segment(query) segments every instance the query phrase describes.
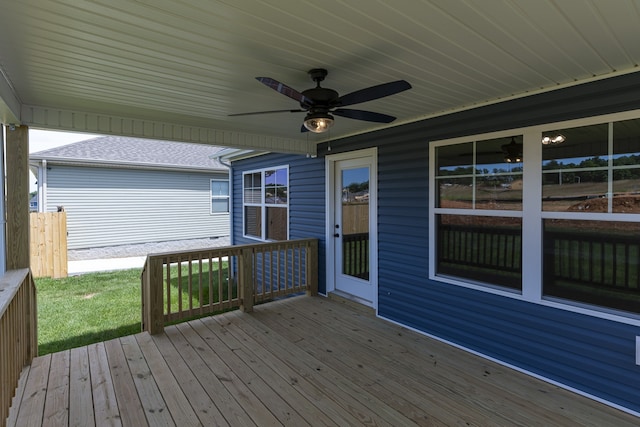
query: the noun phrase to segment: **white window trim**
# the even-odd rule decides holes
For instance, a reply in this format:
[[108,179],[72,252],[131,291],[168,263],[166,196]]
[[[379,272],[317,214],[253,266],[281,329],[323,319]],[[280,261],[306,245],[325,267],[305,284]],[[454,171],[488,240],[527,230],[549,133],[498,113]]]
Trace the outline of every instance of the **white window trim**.
[[[209,202],[210,210],[210,215],[230,215],[231,203],[230,197],[231,187],[230,180],[227,178],[211,178],[210,181],[210,204]],[[211,184],[215,181],[226,182],[228,185],[228,192],[226,196],[214,195],[212,191],[212,186]],[[228,207],[226,212],[213,212],[213,199],[227,199],[228,203]]]
[[[257,169],[243,171],[242,176],[242,182],[241,186],[242,192],[242,219],[243,237],[249,239],[264,242],[268,242],[273,240],[266,239],[266,207],[271,207],[275,206],[284,209],[286,206],[287,214],[287,234],[286,239],[289,240],[290,226],[289,206],[290,184],[290,173],[288,165],[281,165],[279,166],[268,167]],[[264,196],[265,178],[265,171],[274,170],[278,170],[280,169],[286,169],[287,173],[287,189],[288,193],[287,198],[287,203],[279,205],[266,204]],[[244,179],[247,174],[261,173],[261,180],[260,203],[245,203]],[[254,206],[261,207],[261,237],[246,234],[245,206]]]
[[[575,213],[542,211],[542,184],[539,178],[542,173],[542,146],[539,142],[543,132],[555,128],[567,128],[640,118],[640,109],[625,112],[519,128],[502,131],[441,140],[430,141],[429,148],[429,221],[429,279],[541,305],[614,321],[640,327],[640,315],[623,312],[617,310],[549,297],[542,297],[542,220],[548,218],[577,219]],[[436,207],[435,174],[435,148],[440,146],[471,141],[510,137],[516,135],[523,135],[523,157],[526,162],[523,172],[523,210],[506,213],[482,210],[455,210],[455,214],[485,215],[489,212],[495,215],[514,216],[523,216],[522,240],[527,244],[523,250],[523,272],[522,292],[488,286],[436,275],[436,233],[435,214],[447,213],[452,211]],[[614,220],[640,222],[640,214],[600,213],[580,213],[579,219],[588,219],[608,221]]]

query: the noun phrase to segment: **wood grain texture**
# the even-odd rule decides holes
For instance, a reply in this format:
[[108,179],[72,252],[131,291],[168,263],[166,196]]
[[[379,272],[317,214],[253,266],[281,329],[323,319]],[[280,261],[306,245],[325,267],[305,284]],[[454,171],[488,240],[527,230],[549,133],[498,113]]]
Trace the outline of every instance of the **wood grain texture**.
[[10,242],[6,256],[6,270],[29,268],[29,178],[30,174],[29,167],[29,150],[28,127],[24,126],[19,126],[12,130],[7,129],[6,136],[6,194],[6,208],[7,226],[6,241]]
[[164,333],[153,335],[143,333],[35,359],[21,384],[9,419],[16,425],[106,425],[121,422],[123,426],[210,426],[303,426],[307,425],[438,426],[466,425],[471,426],[501,425],[518,426],[637,426],[639,418],[374,317],[369,311],[355,309],[349,305],[323,298],[301,296],[254,306],[253,313],[244,313],[238,310],[164,328]]

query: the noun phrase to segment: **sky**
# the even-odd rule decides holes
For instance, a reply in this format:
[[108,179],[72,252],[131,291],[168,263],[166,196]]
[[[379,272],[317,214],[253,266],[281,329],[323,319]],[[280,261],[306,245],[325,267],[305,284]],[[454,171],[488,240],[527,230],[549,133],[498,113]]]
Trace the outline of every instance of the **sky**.
[[[29,129],[29,152],[33,153],[53,148],[96,137],[101,135],[72,132],[53,131],[33,129]],[[30,174],[30,192],[36,191],[37,189],[36,177],[32,174]]]

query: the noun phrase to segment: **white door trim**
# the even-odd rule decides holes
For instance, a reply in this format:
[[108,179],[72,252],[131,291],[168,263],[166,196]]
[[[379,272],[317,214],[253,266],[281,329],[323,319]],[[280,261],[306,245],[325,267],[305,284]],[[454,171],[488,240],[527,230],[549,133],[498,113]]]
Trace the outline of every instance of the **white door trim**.
[[375,196],[370,198],[370,229],[371,254],[370,267],[370,281],[374,289],[371,305],[377,313],[378,303],[378,271],[377,214],[378,210],[377,201],[377,147],[325,156],[325,228],[326,250],[326,293],[335,292],[335,278],[336,272],[334,263],[335,239],[333,235],[335,233],[334,226],[335,209],[334,204],[335,174],[335,163],[339,161],[368,157],[372,158],[371,168],[370,193]]

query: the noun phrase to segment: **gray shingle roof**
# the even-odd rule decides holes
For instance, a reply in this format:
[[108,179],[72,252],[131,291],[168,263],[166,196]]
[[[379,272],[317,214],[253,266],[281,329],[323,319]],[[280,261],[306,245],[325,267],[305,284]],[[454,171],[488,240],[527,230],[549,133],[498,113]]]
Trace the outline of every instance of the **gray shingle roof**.
[[224,148],[203,144],[198,144],[114,136],[105,136],[90,139],[30,154],[32,160],[62,161],[66,163],[103,163],[129,165],[127,166],[209,169],[226,170],[225,166],[215,159],[209,157]]

